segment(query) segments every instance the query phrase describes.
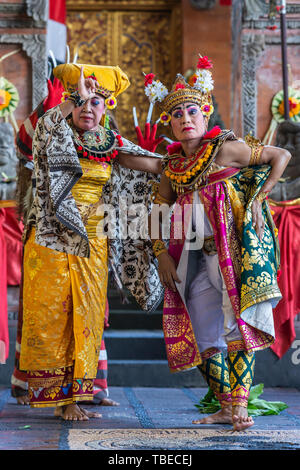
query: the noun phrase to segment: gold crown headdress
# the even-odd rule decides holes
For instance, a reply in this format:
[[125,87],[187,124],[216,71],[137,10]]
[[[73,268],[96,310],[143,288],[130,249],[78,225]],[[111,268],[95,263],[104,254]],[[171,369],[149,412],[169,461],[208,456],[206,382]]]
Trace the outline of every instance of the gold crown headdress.
[[145,94],[149,97],[150,105],[147,120],[149,122],[155,102],[160,102],[160,106],[163,111],[160,117],[159,121],[166,125],[171,120],[170,111],[176,106],[185,102],[193,102],[199,105],[203,114],[209,118],[213,112],[212,97],[211,93],[214,87],[214,83],[210,69],[212,68],[212,63],[207,56],[201,57],[200,55],[198,62],[196,71],[192,78],[192,84],[187,83],[185,79],[181,74],[177,74],[175,81],[170,92],[167,89],[159,80],[154,80],[155,75],[151,73],[145,76]]

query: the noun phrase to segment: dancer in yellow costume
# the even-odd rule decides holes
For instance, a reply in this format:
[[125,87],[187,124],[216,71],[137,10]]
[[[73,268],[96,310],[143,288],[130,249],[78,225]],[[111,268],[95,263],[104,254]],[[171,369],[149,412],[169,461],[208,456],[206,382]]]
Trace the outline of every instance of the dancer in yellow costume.
[[107,262],[107,238],[98,236],[96,228],[101,218],[97,213],[103,186],[110,179],[112,162],[116,157],[122,166],[139,170],[151,170],[151,158],[138,159],[135,155],[152,156],[113,131],[100,125],[104,124],[106,108],[111,109],[116,105],[116,96],[129,86],[128,78],[119,67],[104,67],[89,65],[64,64],[54,68],[54,74],[63,84],[67,98],[60,105],[49,110],[38,122],[33,142],[33,153],[36,181],[33,200],[24,233],[24,243],[23,324],[20,363],[20,369],[27,371],[30,403],[32,407],[56,407],[55,414],[69,420],[84,420],[102,415],[87,412],[76,403],[93,399],[93,380],[96,376],[98,360],[104,323],[108,271]]

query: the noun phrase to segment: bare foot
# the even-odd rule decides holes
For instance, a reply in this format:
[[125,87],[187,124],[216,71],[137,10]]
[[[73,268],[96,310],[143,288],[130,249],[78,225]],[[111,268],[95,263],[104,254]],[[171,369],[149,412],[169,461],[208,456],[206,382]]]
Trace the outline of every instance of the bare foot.
[[202,419],[198,420],[195,420],[191,423],[196,424],[231,424],[233,423],[232,416],[232,407],[230,406],[225,406],[219,411]]
[[233,406],[232,417],[233,427],[234,431],[241,431],[253,426],[254,422],[251,416],[248,416],[248,413],[247,408],[239,406],[235,406],[234,408]]
[[80,407],[79,407],[82,412],[89,418],[101,418],[102,416],[102,414],[95,412],[91,412],[84,409]]
[[28,395],[24,395],[22,396],[16,397],[17,403],[17,404],[22,405],[29,405],[30,403],[30,401]]
[[71,404],[69,405],[56,407],[54,413],[54,415],[68,421],[85,421],[90,419],[88,418],[99,418],[103,416],[99,413],[89,412],[83,409],[76,404]]
[[119,403],[112,400],[108,398],[103,398],[99,404],[101,406],[119,406]]

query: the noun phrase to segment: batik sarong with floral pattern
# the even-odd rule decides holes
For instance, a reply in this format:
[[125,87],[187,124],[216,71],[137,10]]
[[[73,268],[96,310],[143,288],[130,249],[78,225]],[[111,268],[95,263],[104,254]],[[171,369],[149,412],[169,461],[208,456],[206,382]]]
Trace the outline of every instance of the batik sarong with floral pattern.
[[[214,237],[217,249],[220,267],[231,303],[243,340],[243,348],[248,352],[263,349],[271,345],[275,338],[261,328],[257,328],[247,323],[242,317],[247,308],[265,301],[274,301],[274,306],[281,296],[277,283],[277,271],[279,267],[279,247],[275,228],[267,202],[263,202],[263,214],[265,221],[265,228],[263,238],[260,242],[252,224],[252,202],[268,177],[270,170],[269,166],[259,167],[249,167],[230,173],[229,169],[214,173],[214,178],[216,182],[199,189],[199,196],[214,232]],[[202,363],[202,359],[197,346],[188,312],[178,292],[166,289],[165,293],[163,323],[167,354],[170,370],[174,372],[190,368]],[[177,200],[172,218],[169,248],[169,253],[178,265],[185,242],[185,227],[192,213],[190,209],[193,203],[193,192],[181,195]],[[187,210],[189,214],[184,216],[181,238],[177,234],[178,221]]]
[[39,407],[65,405],[80,401],[93,400],[93,382],[96,376],[104,324],[107,290],[108,266],[107,239],[97,234],[102,216],[97,214],[97,209],[101,196],[102,187],[109,177],[111,168],[106,163],[100,164],[89,160],[81,161],[83,175],[73,188],[72,192],[89,237],[90,256],[86,258],[55,250],[36,243],[34,226],[32,227],[24,248],[23,318],[22,341],[21,345],[20,368],[28,373],[28,389],[31,407]]

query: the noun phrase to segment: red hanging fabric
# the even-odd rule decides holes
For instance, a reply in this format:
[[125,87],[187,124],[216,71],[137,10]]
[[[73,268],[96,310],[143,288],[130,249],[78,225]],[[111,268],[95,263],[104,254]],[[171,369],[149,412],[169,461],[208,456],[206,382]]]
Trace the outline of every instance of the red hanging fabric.
[[296,315],[300,313],[300,268],[299,257],[300,235],[300,203],[291,204],[291,206],[289,201],[280,203],[280,205],[271,205],[274,221],[278,229],[278,233],[281,255],[281,273],[278,280],[279,287],[283,297],[274,310],[274,318],[276,338],[275,343],[270,347],[280,359],[286,353],[296,336],[294,323]]
[[9,338],[8,327],[7,304],[7,265],[6,248],[6,244],[4,232],[3,227],[3,223],[5,219],[5,209],[0,207],[0,364],[5,364],[8,357],[9,351]]
[[22,240],[21,240],[23,228],[23,224],[17,220],[17,216],[15,207],[8,207],[4,209],[5,213],[5,218],[3,222],[3,228],[5,239],[6,244],[7,262],[7,285],[17,286],[20,285],[21,279],[22,248]]

